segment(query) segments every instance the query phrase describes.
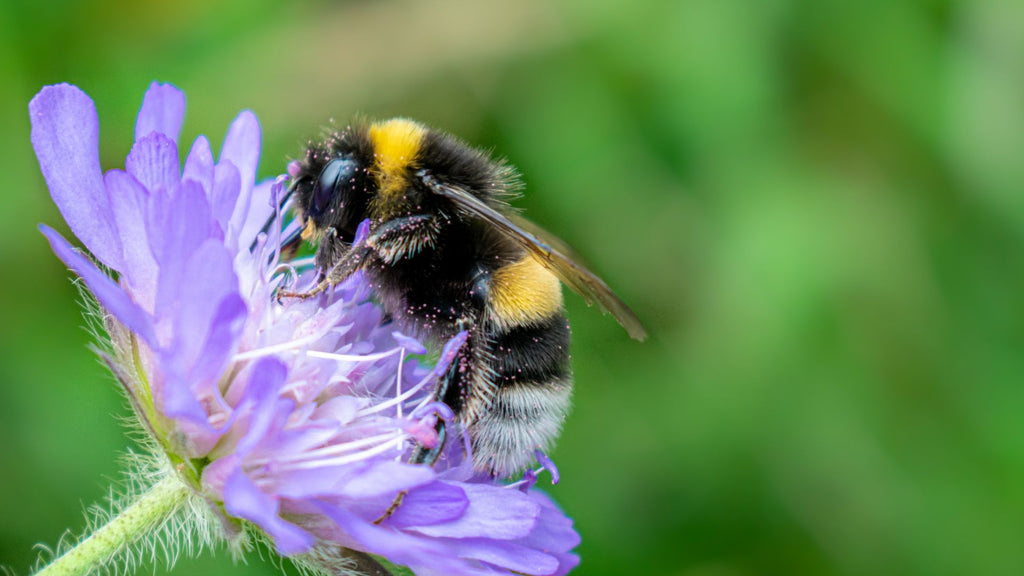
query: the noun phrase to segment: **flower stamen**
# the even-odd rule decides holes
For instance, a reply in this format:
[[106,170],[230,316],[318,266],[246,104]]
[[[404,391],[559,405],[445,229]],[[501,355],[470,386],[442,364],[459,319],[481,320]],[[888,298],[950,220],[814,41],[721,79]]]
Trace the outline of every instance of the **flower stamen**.
[[[319,460],[313,460],[296,462],[282,468],[282,470],[292,471],[317,469],[323,467],[336,466],[348,464],[359,461],[366,460],[372,457],[394,449],[392,441],[394,437],[388,439],[376,447],[358,452],[352,454]],[[404,435],[404,433],[394,433],[397,435]]]

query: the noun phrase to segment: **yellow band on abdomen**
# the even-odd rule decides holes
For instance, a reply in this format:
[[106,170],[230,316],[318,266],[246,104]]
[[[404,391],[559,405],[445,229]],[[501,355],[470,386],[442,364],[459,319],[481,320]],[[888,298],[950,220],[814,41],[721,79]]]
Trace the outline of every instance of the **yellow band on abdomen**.
[[533,257],[528,254],[519,260],[496,270],[491,277],[489,306],[493,320],[501,327],[506,328],[534,323],[551,317],[562,309],[563,301],[560,282],[556,276]]

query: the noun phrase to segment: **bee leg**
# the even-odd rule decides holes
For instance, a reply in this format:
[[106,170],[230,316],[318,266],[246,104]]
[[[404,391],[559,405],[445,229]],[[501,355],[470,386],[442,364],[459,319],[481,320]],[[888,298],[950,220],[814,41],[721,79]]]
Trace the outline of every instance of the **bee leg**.
[[319,282],[312,290],[304,292],[296,292],[285,290],[279,290],[276,294],[276,298],[278,302],[285,298],[295,298],[303,300],[313,297],[325,291],[330,285],[326,280]]
[[374,254],[375,250],[364,242],[353,246],[342,254],[313,289],[305,292],[297,292],[285,290],[279,290],[276,296],[279,301],[283,298],[298,298],[304,300],[320,294],[329,288],[339,283],[364,266]]
[[[431,448],[421,445],[416,446],[409,461],[410,464],[423,464],[431,467],[436,463],[443,451],[447,438],[447,428],[445,420],[439,417],[434,425],[438,440],[435,446]],[[449,389],[455,390],[451,385],[461,370],[460,361],[461,353],[451,363],[443,376],[439,380],[434,393],[434,398],[442,401],[446,399]],[[378,525],[391,516],[402,503],[408,492],[403,490],[395,498],[389,507],[373,523]],[[456,328],[460,331],[471,329],[472,323],[469,319],[461,318],[456,323]]]
[[380,225],[375,232],[367,238],[366,244],[375,250],[377,254],[385,263],[389,264],[413,257],[420,253],[425,248],[433,248],[442,225],[442,221],[437,216],[429,214],[416,214],[405,217],[392,219]]

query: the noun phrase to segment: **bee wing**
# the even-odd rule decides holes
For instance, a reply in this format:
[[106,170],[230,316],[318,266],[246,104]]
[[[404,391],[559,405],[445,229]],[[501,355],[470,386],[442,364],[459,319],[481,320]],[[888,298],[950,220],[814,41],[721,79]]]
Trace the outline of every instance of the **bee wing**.
[[580,295],[590,304],[596,302],[604,312],[610,312],[634,339],[643,341],[646,337],[646,332],[637,316],[625,303],[616,296],[603,280],[572,259],[570,251],[565,243],[531,222],[517,216],[509,216],[487,204],[466,190],[438,182],[428,174],[421,174],[422,179],[434,193],[447,198],[463,213],[485,222],[526,248],[539,262],[550,270],[562,281]]

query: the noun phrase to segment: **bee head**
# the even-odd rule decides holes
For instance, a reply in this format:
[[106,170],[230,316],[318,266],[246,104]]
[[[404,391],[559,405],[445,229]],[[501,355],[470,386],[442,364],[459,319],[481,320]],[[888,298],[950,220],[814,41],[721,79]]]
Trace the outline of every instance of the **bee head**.
[[334,228],[341,239],[347,242],[351,242],[365,206],[365,183],[361,177],[366,171],[354,157],[344,155],[333,157],[316,170],[316,166],[307,165],[305,173],[298,176],[295,181],[295,190],[299,208],[306,224],[305,237],[315,237],[329,228]]

